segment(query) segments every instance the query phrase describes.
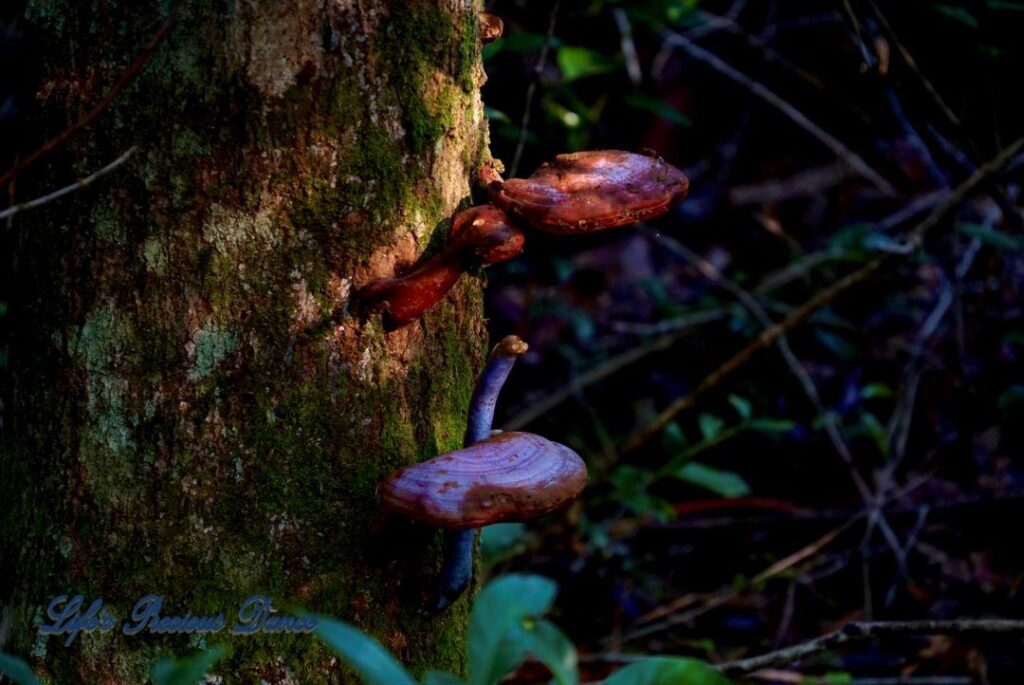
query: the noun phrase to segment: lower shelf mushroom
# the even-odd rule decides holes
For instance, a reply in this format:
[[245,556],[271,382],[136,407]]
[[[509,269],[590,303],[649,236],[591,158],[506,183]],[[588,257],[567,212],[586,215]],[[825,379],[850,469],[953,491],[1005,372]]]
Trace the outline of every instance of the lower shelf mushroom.
[[587,478],[586,468],[581,458],[569,448],[534,434],[519,432],[501,433],[468,447],[404,468],[390,476],[381,486],[380,495],[385,510],[436,527],[459,530],[503,522],[528,520],[559,509],[575,499],[584,488]]
[[475,388],[469,409],[464,448],[397,471],[382,483],[380,491],[384,515],[396,515],[445,529],[443,565],[435,585],[434,610],[442,610],[463,593],[472,578],[474,541],[477,527],[505,521],[524,521],[560,508],[578,496],[586,484],[587,474],[583,461],[569,448],[533,434],[509,432],[490,436],[495,406],[501,389],[516,359],[527,351],[527,345],[516,336],[506,336],[493,350]]

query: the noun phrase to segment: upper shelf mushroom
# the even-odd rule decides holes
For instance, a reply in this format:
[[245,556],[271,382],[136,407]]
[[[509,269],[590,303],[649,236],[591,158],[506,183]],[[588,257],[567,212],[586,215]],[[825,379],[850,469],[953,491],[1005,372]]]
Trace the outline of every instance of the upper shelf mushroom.
[[474,207],[457,214],[453,220],[450,244],[444,251],[404,277],[379,279],[365,286],[357,293],[356,299],[363,314],[382,311],[386,330],[395,330],[419,318],[451,289],[466,269],[510,259],[523,251],[524,236],[517,224],[558,235],[579,235],[626,225],[662,216],[686,196],[690,182],[683,173],[657,156],[607,150],[558,155],[553,162],[543,165],[529,178],[504,181],[492,166],[486,165],[480,169],[480,180],[490,195],[491,204]]
[[502,181],[493,169],[483,173],[493,204],[526,222],[531,228],[559,235],[578,235],[631,224],[661,216],[686,196],[690,182],[682,172],[658,157],[612,150],[559,154],[552,163],[543,164],[530,178]]
[[567,447],[530,433],[505,432],[472,445],[399,470],[381,484],[380,495],[385,511],[401,515],[432,526],[455,530],[479,527],[501,522],[528,520],[561,508],[579,495],[587,481],[586,467],[580,457]]
[[524,236],[503,211],[490,205],[480,205],[460,212],[453,219],[449,243],[443,251],[403,277],[378,279],[363,287],[357,294],[357,299],[365,312],[382,311],[385,329],[391,331],[415,321],[438,302],[455,284],[466,270],[511,259],[523,250]]

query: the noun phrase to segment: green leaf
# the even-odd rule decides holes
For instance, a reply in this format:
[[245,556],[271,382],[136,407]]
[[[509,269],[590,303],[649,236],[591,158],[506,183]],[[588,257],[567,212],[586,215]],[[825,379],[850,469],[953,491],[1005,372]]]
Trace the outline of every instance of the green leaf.
[[659,522],[667,522],[673,518],[675,511],[671,504],[667,500],[641,491],[619,495],[619,504],[636,515],[642,517],[648,517]]
[[154,685],[195,685],[203,680],[212,666],[224,656],[224,650],[218,646],[195,654],[190,657],[177,659],[169,658],[159,660],[152,667],[150,673]]
[[557,593],[557,586],[553,581],[538,576],[518,574],[510,574],[492,581],[479,593],[470,615],[468,652],[470,681],[471,685],[492,685],[500,681],[516,664],[508,665],[508,655],[501,652],[502,642],[510,631],[522,626],[525,620],[541,616],[549,610]]
[[618,671],[604,681],[604,685],[731,685],[731,681],[701,661],[687,658],[657,657],[634,663]]
[[34,674],[26,662],[19,658],[12,655],[0,652],[0,675],[6,676],[19,685],[42,685],[41,681]]
[[873,413],[867,412],[862,412],[861,417],[861,426],[863,430],[875,443],[879,451],[883,455],[889,454],[889,441],[888,432],[886,428],[882,423]]
[[489,107],[485,107],[484,112],[485,116],[488,120],[508,125],[513,125],[513,123],[509,116],[503,112],[494,108]]
[[565,81],[567,82],[591,76],[603,74],[615,71],[620,67],[620,60],[583,47],[563,46],[558,49],[556,60]]
[[697,0],[648,0],[642,3],[626,3],[631,18],[641,21],[657,29],[663,28],[666,22],[673,24],[679,22],[684,19],[691,18],[698,5]]
[[714,440],[721,432],[725,425],[724,421],[718,417],[713,415],[704,413],[699,415],[698,420],[698,425],[704,441]]
[[815,336],[821,343],[841,360],[850,360],[858,358],[861,354],[861,349],[857,346],[852,344],[842,336],[832,332],[822,329],[814,329]]
[[666,451],[672,453],[684,450],[688,444],[684,433],[678,422],[671,422],[664,430],[661,437],[661,442]]
[[1007,412],[1019,409],[1024,405],[1024,385],[1017,384],[1010,387],[1000,396],[997,402],[998,408],[1002,411]]
[[866,385],[861,392],[861,398],[865,400],[880,398],[893,398],[895,394],[893,390],[888,384],[879,382]]
[[933,8],[940,13],[973,29],[979,28],[979,21],[967,9],[957,6],[937,3],[933,5]]
[[553,99],[545,98],[542,104],[545,111],[556,121],[568,129],[575,129],[580,127],[583,123],[583,119],[578,113],[567,108]]
[[739,497],[748,495],[752,489],[738,473],[719,469],[697,462],[689,462],[676,472],[674,476],[679,479],[696,486],[701,487],[723,497]]
[[314,632],[329,648],[349,664],[368,685],[415,685],[415,681],[378,641],[350,625],[321,616],[315,616],[318,622]]
[[465,681],[450,672],[428,671],[423,678],[423,685],[465,685]]
[[692,121],[677,109],[663,100],[642,93],[630,93],[622,96],[623,101],[631,107],[651,113],[671,123],[681,126],[692,126]]
[[825,674],[822,680],[825,685],[850,685],[853,681],[852,673],[844,672],[830,672]]
[[750,402],[744,398],[734,394],[730,394],[728,400],[730,404],[736,411],[740,418],[745,421],[750,419],[752,414],[752,406]]
[[796,423],[790,420],[775,418],[759,418],[751,421],[749,427],[753,430],[764,433],[786,433],[791,431],[796,427]]
[[519,522],[502,523],[486,526],[481,530],[481,550],[485,559],[494,559],[509,550],[521,540],[526,530],[526,524]]
[[650,472],[646,470],[631,464],[622,464],[614,469],[609,478],[616,490],[631,492],[641,490],[649,484],[650,480]]
[[[539,51],[543,46],[546,39],[545,35],[523,31],[513,31],[505,34],[500,38],[482,48],[483,58],[488,59],[501,52],[530,53]],[[556,37],[552,37],[551,42],[552,47],[557,47],[560,43]]]
[[[495,663],[501,664],[500,670],[506,674],[511,672],[530,655],[549,669],[558,685],[576,685],[579,681],[576,650],[571,641],[553,624],[545,620],[528,620],[507,632],[499,649],[499,656]],[[501,678],[492,682],[500,682]]]
[[972,238],[976,238],[983,243],[999,248],[1014,251],[1024,251],[1024,242],[1014,237],[996,230],[988,226],[980,224],[967,222],[961,222],[957,224],[957,231]]

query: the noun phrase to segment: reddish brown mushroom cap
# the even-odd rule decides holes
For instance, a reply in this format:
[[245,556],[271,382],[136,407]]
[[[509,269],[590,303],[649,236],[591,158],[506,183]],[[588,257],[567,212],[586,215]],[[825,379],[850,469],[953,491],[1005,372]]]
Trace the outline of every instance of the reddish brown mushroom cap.
[[504,24],[501,18],[494,14],[486,12],[481,12],[478,19],[479,27],[479,32],[481,43],[486,44],[490,43],[499,38],[503,35]]
[[444,250],[402,277],[378,279],[361,288],[357,295],[358,304],[366,314],[377,311],[383,312],[384,325],[387,330],[398,329],[418,319],[444,297],[467,269],[511,259],[523,251],[524,235],[499,208],[484,204],[459,212],[453,219],[449,243]]
[[530,433],[508,432],[499,434],[470,446],[397,471],[381,484],[380,493],[383,509],[432,526],[450,529],[467,529],[501,522],[527,520],[561,508],[579,495],[587,481],[586,467],[578,455],[567,447]]
[[450,239],[455,243],[466,246],[467,251],[471,251],[483,266],[509,260],[520,254],[524,248],[525,237],[522,231],[516,227],[506,213],[491,205],[479,205],[460,212],[453,218]]
[[611,150],[583,152],[559,155],[553,162],[543,165],[528,179],[512,179],[501,183],[495,171],[482,172],[481,177],[488,186],[493,204],[521,218],[532,228],[559,235],[573,235],[609,229],[661,216],[686,196],[690,182],[682,172],[658,157]]

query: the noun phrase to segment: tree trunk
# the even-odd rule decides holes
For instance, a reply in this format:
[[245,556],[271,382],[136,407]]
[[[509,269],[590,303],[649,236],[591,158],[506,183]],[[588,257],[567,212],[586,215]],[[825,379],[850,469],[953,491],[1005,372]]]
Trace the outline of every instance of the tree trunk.
[[[376,483],[393,469],[460,446],[472,383],[486,350],[480,279],[466,278],[421,321],[392,334],[348,316],[321,326],[357,286],[401,268],[444,241],[452,211],[468,201],[472,174],[488,153],[479,89],[482,79],[475,0],[190,0],[146,67],[94,123],[17,181],[21,200],[90,173],[136,145],[128,164],[72,196],[18,217],[14,224],[15,266],[1,472],[5,501],[0,546],[0,642],[8,631],[6,651],[30,657],[38,672],[58,682],[144,682],[154,659],[229,642],[232,654],[214,670],[229,682],[348,682],[347,673],[310,635],[194,638],[91,633],[65,648],[63,638],[39,637],[36,626],[53,595],[77,594],[100,599],[123,621],[142,595],[163,594],[165,615],[226,613],[229,628],[241,602],[253,592],[351,622],[374,635],[417,675],[429,668],[463,671],[466,600],[439,617],[423,615],[422,592],[439,565],[439,535],[432,533],[398,561],[372,556],[367,534],[377,513]],[[167,18],[167,1],[33,0],[25,11],[45,61],[40,97],[43,133],[56,135],[99,101]]]

